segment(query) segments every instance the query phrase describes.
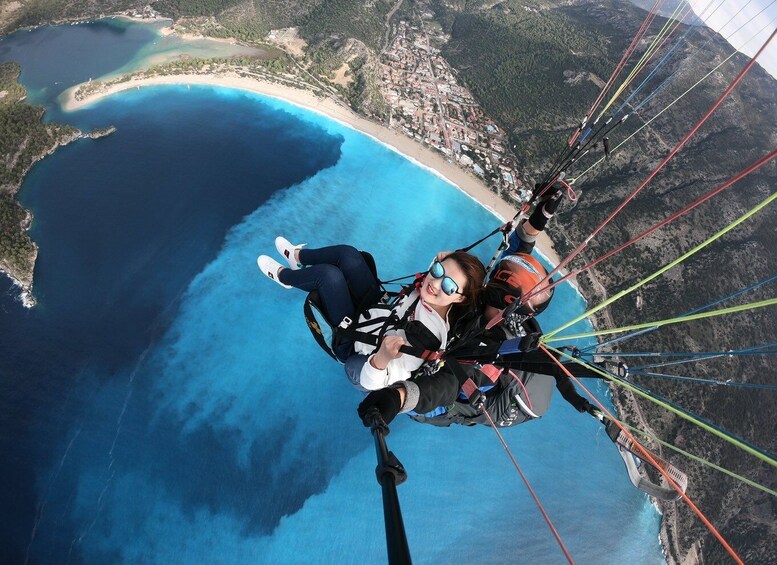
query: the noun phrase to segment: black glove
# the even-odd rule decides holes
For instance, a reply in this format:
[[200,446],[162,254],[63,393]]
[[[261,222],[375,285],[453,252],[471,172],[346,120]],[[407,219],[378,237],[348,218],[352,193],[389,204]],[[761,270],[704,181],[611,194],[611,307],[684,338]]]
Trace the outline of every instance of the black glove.
[[358,406],[357,411],[365,427],[372,427],[372,414],[375,409],[379,412],[385,424],[389,424],[401,410],[401,400],[399,391],[395,388],[386,388],[370,392]]
[[603,416],[602,411],[597,407],[586,400],[583,409],[577,408],[581,412],[587,412],[592,416],[596,418],[601,420]]

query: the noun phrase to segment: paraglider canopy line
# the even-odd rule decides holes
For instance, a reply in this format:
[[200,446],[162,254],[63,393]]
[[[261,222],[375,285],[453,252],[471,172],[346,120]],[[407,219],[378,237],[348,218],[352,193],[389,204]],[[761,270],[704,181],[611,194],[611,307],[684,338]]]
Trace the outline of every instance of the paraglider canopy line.
[[777,198],[777,193],[771,195],[727,226],[706,240],[652,274],[628,288],[618,293],[570,321],[549,333],[545,337],[546,341],[561,331],[586,318],[637,289],[643,286],[706,247],[763,209]]
[[587,337],[591,337],[647,328],[657,327],[703,319],[765,307],[777,305],[777,298],[772,298],[766,300],[722,309],[713,311],[686,316],[682,316],[658,321],[649,322],[616,328],[547,338],[542,341],[545,343],[551,343],[560,341],[577,339]]
[[[777,457],[745,441],[692,413],[675,405],[669,401],[634,383],[626,381],[607,371],[603,371],[600,367],[585,362],[578,358],[573,357],[562,351],[542,345],[540,349],[553,351],[559,354],[565,360],[571,360],[582,365],[590,370],[656,404],[684,419],[691,422],[772,466],[777,468]],[[579,380],[575,378],[574,381],[579,384]]]
[[[585,391],[602,412],[607,415],[634,444],[640,452],[639,456],[650,462],[663,476],[670,486],[674,488],[688,505],[731,556],[739,565],[744,565],[743,561],[696,505],[679,487],[672,477],[661,468],[647,449],[642,446],[631,433],[622,426],[599,400],[560,362],[558,358],[550,353],[549,349],[542,345],[540,347],[562,370],[575,384]],[[593,369],[593,367],[558,350],[549,348],[559,355]]]
[[629,366],[629,374],[632,375],[654,377],[682,381],[702,383],[717,386],[726,386],[744,388],[748,388],[764,390],[777,390],[777,385],[762,384],[754,383],[733,381],[729,380],[723,381],[712,379],[707,379],[696,377],[681,376],[637,370]]
[[[777,275],[774,275],[758,282],[748,287],[735,292],[727,296],[681,314],[683,316],[697,313],[714,306],[758,288],[777,279]],[[653,331],[658,328],[654,327],[645,329],[589,346],[582,349],[580,353],[586,353],[594,349],[602,347]]]
[[649,433],[639,429],[621,421],[620,424],[633,432],[650,439],[692,460],[730,476],[748,485],[758,489],[771,495],[777,497],[777,492],[752,480],[737,474],[727,469],[709,461],[686,451]]
[[[655,115],[644,123],[635,131],[614,147],[610,152],[615,152],[668,110],[693,90],[715,73],[719,69],[740,52],[734,48],[731,54],[685,91]],[[574,184],[604,161],[606,157],[601,157],[590,166],[575,177],[568,180],[569,184]],[[752,35],[741,47],[743,48],[764,31],[771,28],[777,17],[769,22],[759,30]],[[670,76],[649,96],[631,111],[636,112],[657,94],[665,83],[672,77]]]
[[530,291],[523,300],[528,300],[539,293],[555,287],[573,276],[587,271],[600,263],[660,229],[710,199],[775,158],[777,154],[777,148],[756,161],[713,190],[692,202],[679,211],[671,215],[660,222],[595,260],[578,269],[572,271],[546,286]]
[[483,409],[482,412],[486,417],[488,421],[516,469],[524,483],[561,549],[569,563],[573,565],[574,561],[554,525],[535,492],[501,434],[492,419],[487,410]]
[[584,242],[580,245],[566,258],[540,281],[530,293],[541,287],[585,249],[592,239],[632,200],[641,192],[644,188],[685,145],[698,130],[717,109],[733,90],[752,67],[760,55],[777,34],[777,29],[775,29],[756,54],[745,66],[699,121],[695,125],[648,176],[589,236]]

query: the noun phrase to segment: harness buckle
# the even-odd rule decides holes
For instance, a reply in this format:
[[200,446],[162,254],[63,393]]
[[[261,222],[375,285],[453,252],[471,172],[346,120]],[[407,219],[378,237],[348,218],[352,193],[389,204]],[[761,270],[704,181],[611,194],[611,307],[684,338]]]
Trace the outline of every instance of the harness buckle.
[[350,317],[346,316],[345,316],[340,323],[338,327],[342,329],[347,329],[353,322]]

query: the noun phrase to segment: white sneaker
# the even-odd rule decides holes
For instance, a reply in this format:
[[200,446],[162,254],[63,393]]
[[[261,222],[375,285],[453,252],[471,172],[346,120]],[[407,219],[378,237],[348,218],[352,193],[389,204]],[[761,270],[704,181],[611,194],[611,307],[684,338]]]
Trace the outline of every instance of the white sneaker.
[[301,244],[296,246],[290,243],[287,239],[282,236],[278,236],[275,240],[275,244],[276,248],[281,255],[287,262],[289,266],[292,270],[299,270],[302,266],[295,258],[295,251],[300,249],[308,244]]
[[259,268],[263,274],[281,286],[287,289],[293,288],[289,285],[284,284],[278,280],[278,275],[283,267],[280,263],[268,256],[264,255],[260,255],[257,260]]

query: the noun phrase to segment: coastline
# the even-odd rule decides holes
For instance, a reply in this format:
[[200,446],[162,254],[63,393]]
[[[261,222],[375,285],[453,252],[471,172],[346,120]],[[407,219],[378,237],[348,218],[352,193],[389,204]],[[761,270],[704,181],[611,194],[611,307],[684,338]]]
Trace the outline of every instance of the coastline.
[[[158,85],[204,85],[231,88],[260,94],[278,99],[324,115],[371,137],[419,165],[425,167],[469,196],[504,222],[514,216],[517,210],[488,189],[481,181],[432,149],[424,146],[402,134],[358,115],[349,108],[331,98],[320,97],[308,90],[298,89],[266,81],[239,76],[232,72],[217,74],[183,74],[133,78],[129,80],[111,85],[80,100],[76,100],[75,93],[81,85],[76,85],[62,93],[59,100],[63,112],[74,112],[95,103],[104,98],[125,90]],[[560,262],[560,258],[548,236],[543,231],[537,241],[537,250],[556,266]]]

